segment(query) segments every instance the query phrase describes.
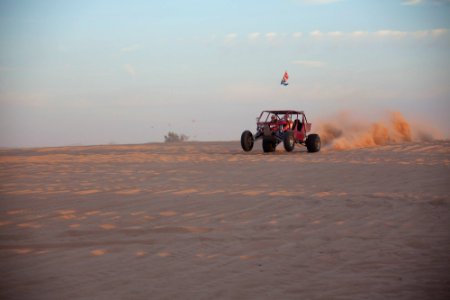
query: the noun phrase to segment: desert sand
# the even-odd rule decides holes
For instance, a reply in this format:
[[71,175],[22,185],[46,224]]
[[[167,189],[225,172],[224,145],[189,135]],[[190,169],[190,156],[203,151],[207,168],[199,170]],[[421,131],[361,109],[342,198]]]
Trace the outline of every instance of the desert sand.
[[310,155],[301,146],[288,154],[281,148],[272,154],[263,154],[259,142],[251,153],[243,153],[238,142],[123,145],[0,150],[0,299],[450,299],[450,141],[434,141],[425,143],[412,142],[340,151],[330,148]]

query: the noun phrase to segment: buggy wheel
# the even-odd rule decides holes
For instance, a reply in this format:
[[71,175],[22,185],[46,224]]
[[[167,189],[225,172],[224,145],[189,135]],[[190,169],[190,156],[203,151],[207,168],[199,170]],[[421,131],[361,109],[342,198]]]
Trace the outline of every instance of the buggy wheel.
[[305,144],[306,142],[306,145],[308,152],[316,152],[320,151],[321,146],[321,142],[320,138],[318,134],[309,134],[307,138]]
[[284,147],[287,152],[291,152],[294,149],[295,145],[295,140],[294,135],[292,131],[287,131],[284,136],[283,141]]
[[242,149],[246,152],[251,151],[253,147],[254,143],[254,138],[251,132],[247,130],[243,132],[241,136],[241,143]]
[[274,152],[276,147],[276,144],[274,139],[269,138],[265,138],[262,143],[263,149],[263,151],[267,153],[270,152]]

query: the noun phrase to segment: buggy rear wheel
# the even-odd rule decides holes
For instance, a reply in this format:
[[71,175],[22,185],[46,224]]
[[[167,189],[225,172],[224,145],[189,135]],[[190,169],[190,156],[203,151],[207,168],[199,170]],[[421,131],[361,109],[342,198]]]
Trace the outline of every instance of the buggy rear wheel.
[[264,138],[262,143],[263,149],[263,151],[267,153],[272,152],[274,152],[276,147],[276,143],[274,139],[268,138]]
[[320,138],[318,134],[309,134],[307,138],[305,143],[307,148],[308,152],[316,152],[320,151],[321,146],[321,142]]
[[242,149],[246,152],[248,152],[252,150],[254,143],[254,138],[251,132],[247,130],[243,132],[241,136],[241,143]]

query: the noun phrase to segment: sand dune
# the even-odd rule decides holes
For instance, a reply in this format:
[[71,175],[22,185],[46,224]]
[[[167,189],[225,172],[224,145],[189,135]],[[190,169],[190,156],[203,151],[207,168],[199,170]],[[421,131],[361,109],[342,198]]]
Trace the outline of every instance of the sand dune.
[[0,258],[1,264],[0,299],[401,299],[450,299],[450,141],[391,143],[387,145],[338,151],[330,149],[311,155],[299,147],[290,155],[281,150],[271,154],[263,154],[259,143],[252,153],[243,153],[238,142],[129,145],[0,150]]

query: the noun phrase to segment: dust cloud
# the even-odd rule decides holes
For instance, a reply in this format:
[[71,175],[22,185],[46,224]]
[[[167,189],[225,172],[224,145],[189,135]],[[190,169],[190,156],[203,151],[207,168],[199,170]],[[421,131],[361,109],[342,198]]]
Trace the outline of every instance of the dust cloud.
[[389,144],[416,141],[421,141],[423,142],[435,140],[435,134],[421,131],[419,129],[413,130],[413,126],[404,117],[400,112],[390,112],[385,120],[370,123],[366,121],[357,120],[351,113],[346,112],[342,112],[331,118],[332,121],[323,122],[319,127],[318,132],[321,138],[323,146],[338,150],[343,150],[357,148],[380,146]]

